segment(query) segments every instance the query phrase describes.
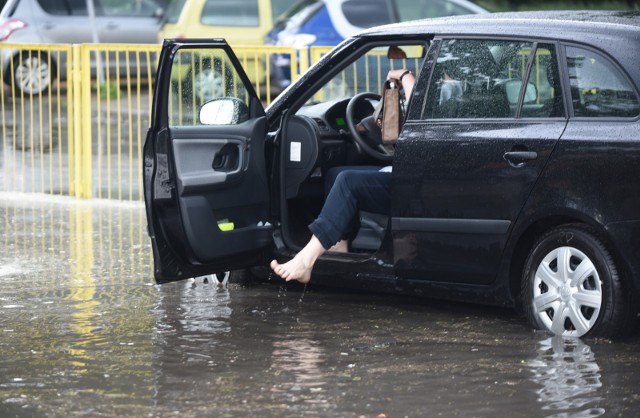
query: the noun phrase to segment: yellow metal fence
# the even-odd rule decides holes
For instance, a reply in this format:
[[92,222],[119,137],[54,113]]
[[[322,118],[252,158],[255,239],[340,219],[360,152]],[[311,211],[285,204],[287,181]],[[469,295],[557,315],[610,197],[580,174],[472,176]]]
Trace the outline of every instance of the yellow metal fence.
[[[0,135],[0,190],[67,195],[85,198],[102,198],[124,200],[142,200],[142,147],[150,121],[153,83],[161,45],[111,44],[50,45],[2,44],[0,48],[0,78],[3,82],[0,91]],[[291,73],[294,79],[309,66],[306,50],[298,55],[295,48],[279,47],[235,47],[234,50],[263,102],[268,105],[278,92],[271,83],[270,60],[277,54],[287,54],[291,59]]]

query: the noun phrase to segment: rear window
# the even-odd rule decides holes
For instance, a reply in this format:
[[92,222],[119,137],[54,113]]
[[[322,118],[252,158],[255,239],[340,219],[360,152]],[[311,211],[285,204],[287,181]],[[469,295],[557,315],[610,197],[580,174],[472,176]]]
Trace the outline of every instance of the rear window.
[[255,27],[259,26],[258,0],[208,0],[205,4],[202,14],[201,21],[204,25],[219,26],[250,26]]
[[575,117],[636,117],[640,112],[640,107],[635,89],[613,62],[602,55],[593,51],[577,47],[566,47],[567,60],[574,113]]

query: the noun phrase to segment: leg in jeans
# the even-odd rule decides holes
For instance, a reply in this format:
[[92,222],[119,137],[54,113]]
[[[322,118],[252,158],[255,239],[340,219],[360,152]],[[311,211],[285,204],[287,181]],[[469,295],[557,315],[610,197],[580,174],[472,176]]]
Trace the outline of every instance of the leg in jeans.
[[[341,166],[333,167],[326,172],[324,176],[324,183],[325,201],[328,196],[339,174],[346,171],[361,171],[376,172],[380,170],[381,166],[374,166],[366,165],[364,166]],[[338,242],[331,247],[328,251],[341,252],[347,252],[349,248],[349,241],[353,239],[357,233],[358,227],[359,225],[357,217],[354,217],[351,222],[345,233]]]
[[313,234],[311,240],[293,259],[286,263],[280,265],[275,259],[270,263],[273,271],[287,281],[296,280],[306,284],[310,279],[313,266],[317,258],[344,236],[351,222],[357,215],[359,210],[363,210],[376,213],[386,214],[390,213],[390,187],[391,173],[387,172],[355,171],[344,171],[337,176],[335,184],[326,200],[320,215],[309,227]]
[[376,213],[385,214],[390,213],[390,185],[391,173],[375,171],[360,171],[346,170],[339,173],[318,217],[309,227],[311,231],[318,239],[326,250],[331,248],[335,243],[347,236],[357,219],[360,210]]

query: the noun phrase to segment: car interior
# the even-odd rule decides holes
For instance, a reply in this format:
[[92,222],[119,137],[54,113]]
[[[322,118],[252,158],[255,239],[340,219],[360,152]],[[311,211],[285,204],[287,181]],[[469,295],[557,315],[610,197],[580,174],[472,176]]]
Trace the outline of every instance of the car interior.
[[[512,118],[517,116],[519,99],[523,84],[523,79],[533,45],[529,42],[511,42],[495,40],[480,41],[476,40],[445,40],[442,44],[435,70],[436,76],[433,80],[440,80],[446,75],[460,83],[459,95],[443,102],[441,94],[442,85],[434,85],[430,92],[428,100],[430,112],[422,117],[434,119],[493,118]],[[541,44],[537,47],[534,61],[532,63],[534,77],[527,81],[519,117],[560,117],[564,115],[562,96],[554,93],[561,91],[554,46]]]
[[[328,192],[327,175],[331,168],[345,166],[385,167],[392,164],[392,155],[389,150],[381,146],[380,128],[373,122],[373,113],[380,100],[380,93],[389,69],[408,68],[416,75],[420,70],[426,49],[424,45],[404,45],[391,48],[387,46],[373,48],[322,84],[304,104],[288,119],[283,136],[284,193],[285,197],[283,207],[283,238],[291,248],[302,248],[311,236],[307,227],[318,215]],[[370,253],[378,250],[387,231],[388,216],[361,211],[358,230],[352,232],[349,248],[351,253]],[[404,98],[404,110],[409,98]]]

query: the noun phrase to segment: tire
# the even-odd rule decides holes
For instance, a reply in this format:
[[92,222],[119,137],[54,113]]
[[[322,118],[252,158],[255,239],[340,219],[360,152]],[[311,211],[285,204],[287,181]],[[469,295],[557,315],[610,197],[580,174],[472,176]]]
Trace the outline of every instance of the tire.
[[46,52],[39,51],[20,51],[13,58],[13,82],[16,90],[22,94],[29,95],[45,94],[49,89],[56,73],[56,65]]
[[229,278],[228,280],[230,284],[234,284],[239,285],[244,287],[249,286],[255,285],[264,280],[254,273],[253,269],[242,269],[240,270],[233,270],[229,272]]
[[195,99],[197,105],[199,106],[215,97],[222,97],[226,95],[226,91],[232,84],[230,68],[223,71],[223,64],[217,60],[204,59],[196,63],[192,69],[188,73],[183,85],[183,94],[186,94],[189,101]]
[[569,337],[617,337],[631,331],[636,312],[631,293],[627,290],[613,257],[601,238],[590,228],[580,225],[572,224],[552,229],[535,242],[525,264],[523,274],[521,294],[525,316],[534,328],[549,331],[554,334]]

